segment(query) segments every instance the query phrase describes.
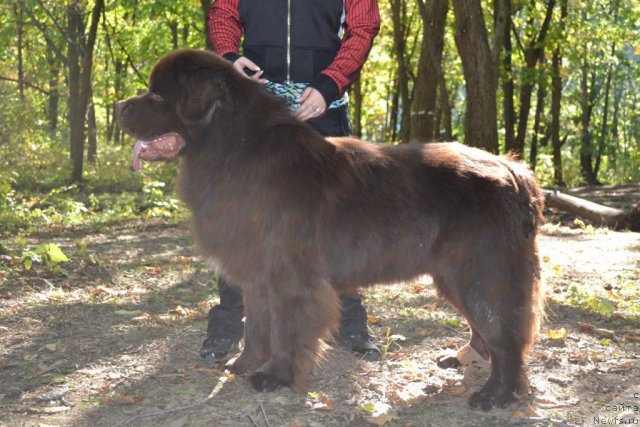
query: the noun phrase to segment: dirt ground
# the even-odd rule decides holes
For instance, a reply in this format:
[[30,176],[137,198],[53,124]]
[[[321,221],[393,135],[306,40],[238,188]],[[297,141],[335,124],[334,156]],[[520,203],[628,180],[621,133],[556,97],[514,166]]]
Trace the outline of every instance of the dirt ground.
[[[486,381],[487,368],[443,369],[435,364],[438,357],[466,343],[469,335],[463,320],[436,297],[427,276],[414,282],[370,289],[364,295],[372,334],[381,345],[384,358],[378,362],[363,361],[343,350],[331,349],[327,360],[318,369],[307,395],[284,389],[268,394],[255,393],[245,380],[201,362],[197,352],[205,336],[207,310],[215,303],[214,280],[195,254],[186,224],[172,225],[162,221],[141,221],[88,230],[62,228],[28,236],[31,246],[55,241],[71,259],[64,276],[40,265],[26,271],[15,257],[2,254],[0,276],[0,425],[181,426],[366,426],[370,425],[413,426],[593,425],[626,417],[640,418],[640,234],[595,228],[552,213],[539,241],[545,271],[548,316],[529,363],[533,394],[524,402],[488,412],[471,411],[467,404],[468,396]],[[640,199],[637,186],[617,189],[575,190],[581,196],[623,207]]]

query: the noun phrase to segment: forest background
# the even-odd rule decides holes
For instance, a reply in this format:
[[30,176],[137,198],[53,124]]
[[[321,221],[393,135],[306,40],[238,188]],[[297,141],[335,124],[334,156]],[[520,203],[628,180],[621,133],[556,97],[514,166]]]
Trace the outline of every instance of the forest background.
[[[515,151],[534,168],[542,184],[555,186],[638,181],[640,156],[639,146],[640,6],[639,1],[603,0],[511,0],[477,1],[420,0],[416,1],[381,0],[382,29],[359,80],[350,89],[354,133],[368,140],[385,143],[443,140],[455,140],[497,152]],[[182,47],[206,48],[205,33],[207,1],[66,1],[25,0],[2,3],[0,43],[6,47],[0,54],[0,162],[0,207],[7,209],[7,196],[26,190],[46,191],[76,182],[96,192],[141,188],[147,176],[133,176],[128,167],[131,143],[115,125],[113,103],[145,89],[150,69],[163,53]],[[160,182],[172,180],[168,168]]]

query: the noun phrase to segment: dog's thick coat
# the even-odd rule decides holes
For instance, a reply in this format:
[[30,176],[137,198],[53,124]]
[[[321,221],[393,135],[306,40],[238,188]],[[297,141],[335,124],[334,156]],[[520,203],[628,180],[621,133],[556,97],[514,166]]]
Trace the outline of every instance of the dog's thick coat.
[[440,294],[468,320],[472,333],[470,345],[492,363],[492,373],[486,385],[471,397],[470,404],[485,409],[511,401],[525,390],[524,358],[537,333],[541,310],[540,270],[536,244],[537,227],[542,218],[542,196],[531,172],[519,163],[455,143],[388,145],[373,145],[350,138],[326,139],[290,115],[285,105],[254,82],[239,75],[224,59],[206,51],[182,50],[165,55],[152,70],[149,92],[117,104],[118,119],[123,129],[144,141],[136,146],[136,157],[149,160],[180,157],[180,194],[192,211],[194,236],[204,256],[244,292],[246,312],[245,348],[232,367],[236,372],[249,374],[252,385],[259,390],[272,390],[281,385],[303,388],[322,349],[322,339],[329,339],[337,327],[340,313],[336,289],[347,291],[370,285],[410,280],[422,274],[431,274]]

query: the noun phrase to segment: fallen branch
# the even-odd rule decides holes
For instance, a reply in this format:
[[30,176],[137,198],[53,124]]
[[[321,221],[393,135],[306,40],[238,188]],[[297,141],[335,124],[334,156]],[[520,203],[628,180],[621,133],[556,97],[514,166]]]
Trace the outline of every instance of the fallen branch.
[[562,193],[556,190],[550,190],[544,189],[545,201],[547,207],[554,208],[572,214],[590,221],[597,225],[606,226],[615,230],[627,229],[633,231],[640,231],[640,203],[629,212],[623,210],[602,205],[577,197]]

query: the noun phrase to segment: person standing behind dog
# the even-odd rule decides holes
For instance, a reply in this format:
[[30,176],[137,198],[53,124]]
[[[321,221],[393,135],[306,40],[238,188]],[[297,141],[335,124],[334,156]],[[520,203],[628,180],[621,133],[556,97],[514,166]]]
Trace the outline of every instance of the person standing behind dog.
[[[270,91],[286,99],[295,117],[308,123],[324,136],[347,136],[351,134],[346,88],[354,81],[365,62],[380,27],[380,19],[377,0],[216,0],[208,12],[209,35],[214,51],[233,63],[234,68],[241,74],[265,84]],[[243,307],[242,296],[238,288],[219,278],[220,304],[210,309],[206,338],[200,350],[201,358],[223,361],[233,355],[243,334]],[[367,329],[367,314],[358,295],[342,295],[341,300],[343,314],[339,337],[339,343],[373,361],[379,358],[381,352],[372,341]]]

